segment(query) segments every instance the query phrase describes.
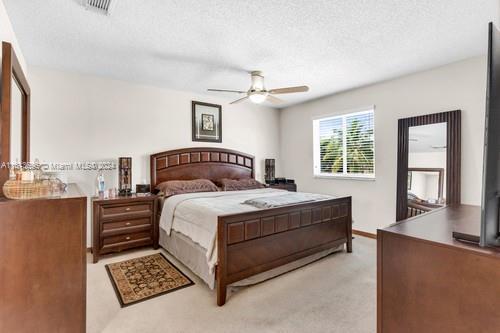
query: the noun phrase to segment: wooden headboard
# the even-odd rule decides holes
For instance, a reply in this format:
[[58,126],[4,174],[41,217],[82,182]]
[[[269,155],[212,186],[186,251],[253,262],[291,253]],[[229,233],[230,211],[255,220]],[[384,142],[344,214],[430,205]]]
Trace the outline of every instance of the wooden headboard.
[[211,148],[187,148],[167,151],[154,154],[150,156],[151,180],[151,188],[154,189],[159,183],[170,180],[180,180],[207,179],[215,181],[225,178],[233,179],[254,178],[254,156],[233,150],[213,147]]

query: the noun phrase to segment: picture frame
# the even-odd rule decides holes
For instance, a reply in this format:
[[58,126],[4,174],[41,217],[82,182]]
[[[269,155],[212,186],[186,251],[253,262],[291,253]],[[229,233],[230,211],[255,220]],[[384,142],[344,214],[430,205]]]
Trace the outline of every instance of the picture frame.
[[213,142],[222,143],[222,106],[220,105],[196,101],[192,101],[192,141],[207,142]]

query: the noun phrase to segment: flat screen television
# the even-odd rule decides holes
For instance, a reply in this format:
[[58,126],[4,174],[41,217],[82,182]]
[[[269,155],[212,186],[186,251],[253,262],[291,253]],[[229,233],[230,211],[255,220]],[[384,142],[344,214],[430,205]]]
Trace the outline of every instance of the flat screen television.
[[491,23],[489,24],[488,51],[487,78],[486,107],[484,148],[483,163],[483,175],[481,213],[481,223],[480,246],[500,246],[500,223],[499,219],[500,179],[500,31]]

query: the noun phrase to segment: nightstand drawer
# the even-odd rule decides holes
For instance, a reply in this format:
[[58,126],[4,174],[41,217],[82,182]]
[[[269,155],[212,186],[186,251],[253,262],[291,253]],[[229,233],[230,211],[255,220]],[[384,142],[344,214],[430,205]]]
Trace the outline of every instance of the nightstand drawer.
[[101,206],[101,216],[106,219],[115,218],[119,218],[125,216],[132,216],[141,215],[148,216],[152,214],[152,205],[148,203],[140,203],[138,204],[134,204],[111,206]]
[[152,218],[142,218],[138,219],[128,220],[123,221],[109,222],[102,222],[102,235],[107,236],[111,234],[128,233],[150,229],[152,225]]
[[103,238],[103,248],[109,247],[114,245],[118,245],[122,243],[126,243],[128,242],[133,243],[139,241],[151,241],[152,239],[150,230],[145,232],[142,232],[127,234],[120,235],[108,237]]

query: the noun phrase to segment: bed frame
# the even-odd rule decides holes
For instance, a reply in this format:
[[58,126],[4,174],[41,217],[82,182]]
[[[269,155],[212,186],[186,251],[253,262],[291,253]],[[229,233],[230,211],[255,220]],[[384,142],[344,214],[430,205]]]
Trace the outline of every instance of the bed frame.
[[[217,236],[218,260],[216,273],[217,287],[217,303],[220,307],[225,304],[227,286],[232,283],[325,250],[337,247],[345,242],[347,252],[352,252],[351,196],[333,199],[292,205],[237,214],[226,215],[218,217],[218,232]],[[201,178],[215,180],[226,178],[236,179],[254,178],[255,161],[253,156],[237,151],[219,148],[187,148],[158,153],[150,156],[151,178],[152,189],[161,182],[172,180],[188,180]]]

